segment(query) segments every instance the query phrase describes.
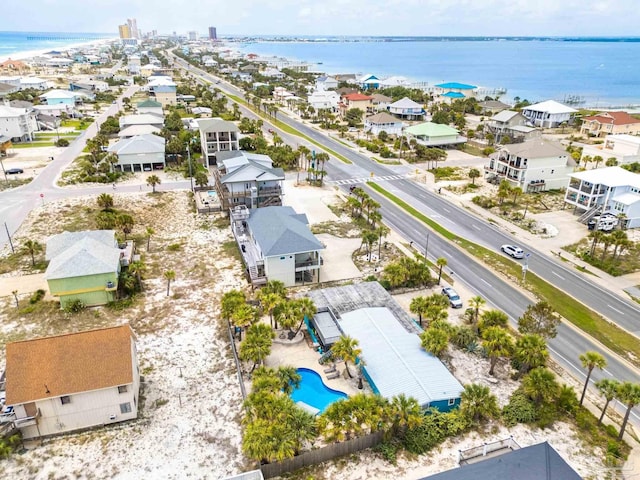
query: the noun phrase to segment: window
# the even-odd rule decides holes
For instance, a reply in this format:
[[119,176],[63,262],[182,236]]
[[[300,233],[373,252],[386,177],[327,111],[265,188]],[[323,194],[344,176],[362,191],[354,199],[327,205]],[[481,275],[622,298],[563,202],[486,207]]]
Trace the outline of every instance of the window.
[[63,405],[71,403],[70,400],[70,396],[62,396],[61,398],[60,396],[61,404],[63,404]]
[[118,386],[118,393],[120,394],[125,393],[129,390],[128,389],[127,385],[121,385],[123,386]]
[[132,411],[130,402],[128,402],[120,404],[120,408],[121,414],[129,413]]
[[450,398],[448,401],[448,406],[452,406],[455,405],[455,400],[454,398]]

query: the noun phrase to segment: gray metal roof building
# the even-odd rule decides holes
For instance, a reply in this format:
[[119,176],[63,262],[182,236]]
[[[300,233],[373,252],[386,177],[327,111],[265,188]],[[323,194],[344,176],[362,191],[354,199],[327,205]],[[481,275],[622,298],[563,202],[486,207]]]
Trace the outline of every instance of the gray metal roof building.
[[387,308],[362,308],[351,312],[341,314],[340,327],[345,334],[357,339],[362,350],[366,373],[374,389],[383,396],[389,399],[400,394],[416,398],[423,408],[437,406],[441,411],[458,404],[463,387],[456,378],[451,374],[440,360],[422,349],[419,337],[414,333],[409,333]]
[[582,479],[548,443],[544,442],[539,444],[523,448],[475,463],[420,479],[422,480],[491,480],[500,479],[507,480],[511,479],[524,480],[580,480]]

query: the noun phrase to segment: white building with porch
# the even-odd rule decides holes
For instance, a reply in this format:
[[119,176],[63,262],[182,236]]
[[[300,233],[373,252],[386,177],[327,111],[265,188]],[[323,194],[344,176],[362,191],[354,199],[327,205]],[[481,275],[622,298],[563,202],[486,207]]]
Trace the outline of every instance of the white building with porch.
[[212,166],[217,164],[216,152],[235,151],[239,150],[239,130],[235,123],[217,117],[215,118],[196,119],[200,133],[202,157],[205,166]]
[[575,211],[583,211],[579,221],[586,222],[597,214],[604,215],[610,214],[621,219],[621,225],[623,229],[640,227],[640,175],[616,166],[578,172],[571,174],[566,186],[565,197],[565,203],[574,207]]
[[555,128],[563,124],[568,124],[572,119],[573,115],[579,111],[553,100],[549,100],[536,104],[527,106],[523,108],[521,113],[525,117],[535,126],[545,128]]
[[114,166],[114,170],[125,172],[132,172],[151,171],[155,169],[163,169],[165,166],[165,138],[161,136],[152,134],[143,134],[120,140],[108,148],[108,151],[115,154],[118,158],[118,162]]
[[545,191],[553,189],[559,189],[565,187],[570,175],[573,173],[576,163],[561,144],[542,139],[534,139],[522,143],[505,145],[497,152],[491,155],[489,164],[484,167],[486,178],[490,181],[499,181],[506,179],[512,186],[521,188],[524,192]]
[[253,285],[265,284],[268,280],[280,280],[288,287],[319,281],[322,263],[321,253],[325,247],[313,234],[309,228],[306,214],[297,214],[291,206],[274,206],[250,210],[243,206],[231,210],[232,231],[240,248],[249,278]]

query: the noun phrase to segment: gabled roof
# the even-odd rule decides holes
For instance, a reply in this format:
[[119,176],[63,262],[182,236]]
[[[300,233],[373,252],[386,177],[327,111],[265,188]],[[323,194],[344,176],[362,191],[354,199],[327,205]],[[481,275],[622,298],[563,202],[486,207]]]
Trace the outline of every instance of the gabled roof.
[[79,96],[78,93],[59,89],[55,89],[40,95],[40,98],[48,99],[49,98],[63,98],[74,99]]
[[509,110],[504,110],[490,118],[493,120],[499,122],[508,122],[514,117],[518,115],[522,115],[518,112]]
[[112,145],[108,149],[109,152],[113,152],[119,155],[136,155],[156,153],[165,153],[165,138],[157,135],[149,134],[144,134],[142,135],[137,135],[127,139],[123,139]]
[[512,155],[516,155],[528,159],[555,157],[564,157],[568,159],[570,158],[568,153],[564,147],[559,143],[550,141],[541,138],[528,140],[522,143],[505,145],[502,149],[507,151]]
[[469,90],[477,88],[477,86],[466,84],[455,82],[445,82],[447,83],[438,84],[434,86],[440,88],[445,89],[450,89]]
[[388,103],[392,102],[393,98],[378,93],[374,93],[373,95],[372,93],[373,101],[373,102],[382,103]]
[[480,102],[479,105],[481,108],[494,109],[509,109],[510,105],[507,104],[497,100],[488,100],[486,101]]
[[630,186],[640,188],[640,175],[629,171],[617,166],[609,167],[588,170],[580,172],[572,173],[571,177],[577,178],[597,185],[604,185],[609,187]]
[[201,132],[238,132],[239,130],[236,124],[232,122],[224,120],[221,118],[216,117],[216,118],[201,119],[197,119],[196,121]]
[[131,125],[124,128],[118,133],[118,137],[131,137],[139,135],[151,134],[160,133],[161,129],[155,126],[147,124],[142,124],[138,125]]
[[563,104],[553,100],[549,100],[539,103],[523,107],[523,111],[528,111],[543,112],[551,114],[574,113],[578,111]]
[[8,84],[2,83],[0,83],[0,94],[12,93],[17,90],[19,88]]
[[271,206],[252,210],[247,221],[250,230],[264,257],[300,253],[325,249],[324,247],[310,231],[306,214],[297,214],[293,208],[286,206]]
[[162,104],[159,102],[149,99],[146,100],[141,102],[137,102],[136,107],[139,108],[162,108]]
[[426,477],[420,480],[493,480],[497,479],[508,480],[514,479],[521,480],[581,480],[581,478],[563,458],[550,446],[548,442],[526,447],[444,472]]
[[25,109],[21,108],[16,108],[3,105],[0,105],[0,118],[13,118],[22,116],[27,114],[29,112]]
[[366,95],[359,93],[352,93],[344,95],[341,97],[350,101],[369,101],[373,99],[373,97],[368,95]]
[[371,74],[367,74],[363,76],[357,81],[362,82],[366,82],[370,80],[373,80],[378,81],[378,79],[375,75]]
[[640,119],[635,118],[626,112],[604,112],[594,116],[583,117],[583,121],[595,121],[602,124],[623,125],[640,123]]
[[85,237],[57,255],[50,262],[45,273],[44,278],[48,280],[78,277],[82,277],[107,273],[117,273],[120,260],[120,250],[114,246],[107,246],[89,237]]
[[131,341],[134,336],[129,324],[120,326],[10,343],[6,344],[6,401],[8,405],[17,405],[38,400],[130,384],[133,383],[133,363]]
[[250,160],[266,168],[273,169],[273,161],[267,154],[260,154],[238,150],[233,150],[231,151],[227,151],[217,152],[216,157],[219,165],[223,166],[226,173],[229,173],[242,166],[246,165]]
[[395,117],[385,112],[379,113],[366,118],[366,122],[370,124],[398,124],[402,125],[402,121]]
[[220,182],[224,184],[228,183],[247,182],[254,182],[269,181],[284,180],[285,176],[282,168],[270,168],[257,162],[247,159],[245,164],[237,167],[222,177],[221,176]]
[[86,231],[70,232],[66,231],[51,237],[47,240],[46,245],[45,259],[49,261],[62,252],[84,238],[91,238],[107,246],[115,247],[116,238],[115,238],[115,230],[92,230]]
[[393,103],[388,107],[392,108],[413,109],[419,108],[422,109],[423,107],[422,105],[414,101],[407,97],[405,97]]
[[136,125],[156,125],[164,123],[164,119],[162,115],[153,113],[146,113],[142,114],[138,114],[126,115],[120,118],[119,122],[121,126]]
[[427,122],[409,127],[404,131],[415,136],[419,136],[436,137],[456,135],[458,134],[458,130],[454,128],[447,125],[432,123],[434,122]]

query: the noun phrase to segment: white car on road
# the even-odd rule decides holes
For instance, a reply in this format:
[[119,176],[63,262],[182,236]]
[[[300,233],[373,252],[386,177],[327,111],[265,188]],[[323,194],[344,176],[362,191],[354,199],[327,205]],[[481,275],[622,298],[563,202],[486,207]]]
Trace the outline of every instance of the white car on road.
[[511,245],[507,244],[508,245],[502,245],[500,250],[513,258],[518,259],[520,259],[524,258],[524,253],[523,249],[515,245]]

